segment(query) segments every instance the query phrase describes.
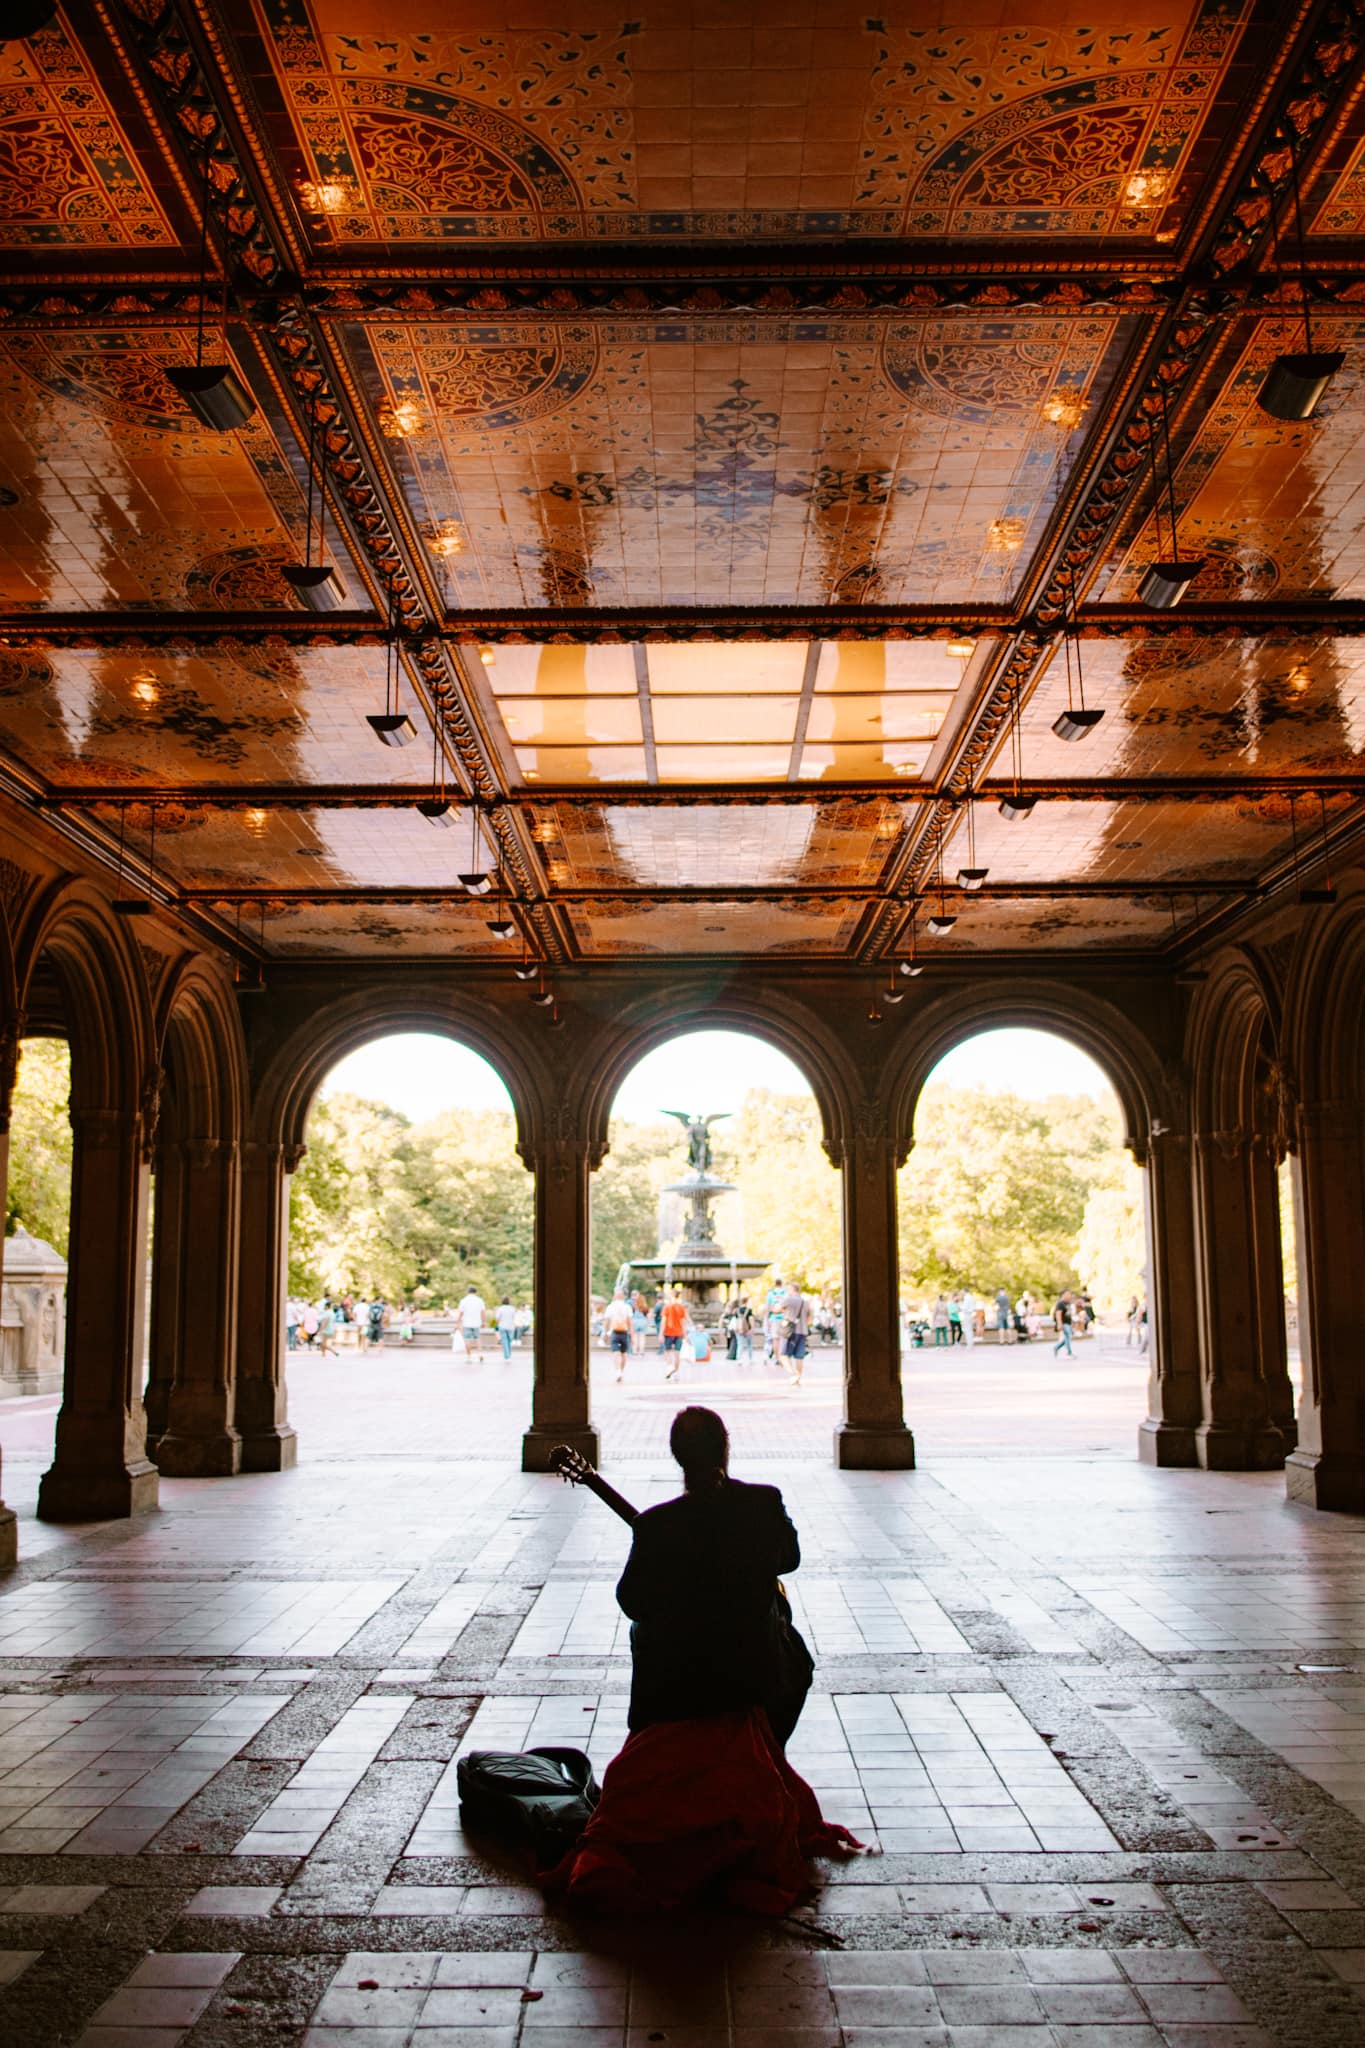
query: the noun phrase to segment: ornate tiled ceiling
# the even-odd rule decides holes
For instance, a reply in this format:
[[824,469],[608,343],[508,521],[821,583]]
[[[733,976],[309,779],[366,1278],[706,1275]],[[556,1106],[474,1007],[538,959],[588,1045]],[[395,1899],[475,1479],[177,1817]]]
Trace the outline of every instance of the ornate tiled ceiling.
[[[111,858],[154,867],[153,886],[271,955],[507,958],[508,942],[551,960],[676,955],[880,960],[916,927],[926,953],[1162,952],[1354,828],[1365,785],[1365,98],[1355,0],[1106,0],[1077,19],[1003,0],[915,0],[892,15],[779,0],[716,8],[685,0],[654,17],[374,0],[70,0],[44,32],[0,46],[0,776]],[[1301,164],[1315,338],[1347,359],[1313,420],[1285,425],[1255,402],[1267,366],[1302,334],[1290,167]],[[235,433],[204,427],[165,376],[200,355],[231,365],[255,409]],[[1171,542],[1168,502],[1153,507],[1168,431],[1181,549],[1204,563],[1179,611],[1145,611],[1141,575]],[[321,552],[338,574],[340,610],[307,612],[280,572],[305,554],[311,442],[325,489]],[[396,691],[415,743],[381,748],[366,722]],[[1079,690],[1105,716],[1080,745],[1052,730]],[[947,937],[924,939],[922,909],[941,886],[959,914]],[[1002,819],[997,799],[1017,786],[1038,800],[1028,821]],[[460,890],[472,862],[502,893],[479,903]],[[454,799],[442,824],[416,812],[436,786]],[[962,865],[989,870],[979,895],[957,890]]]

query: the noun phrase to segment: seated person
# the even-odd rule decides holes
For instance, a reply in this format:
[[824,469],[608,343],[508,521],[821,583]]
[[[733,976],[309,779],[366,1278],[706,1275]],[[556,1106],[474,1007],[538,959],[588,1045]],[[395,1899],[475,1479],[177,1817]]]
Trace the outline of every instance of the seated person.
[[681,1409],[672,1426],[669,1445],[684,1474],[684,1494],[644,1512],[635,1522],[631,1552],[617,1588],[618,1603],[631,1620],[633,1672],[628,1724],[633,1733],[657,1723],[688,1720],[765,1708],[776,1742],[784,1747],[796,1724],[813,1674],[811,1655],[792,1622],[778,1576],[800,1565],[799,1541],[776,1487],[735,1482],[728,1475],[729,1440],[722,1418],[704,1407]]

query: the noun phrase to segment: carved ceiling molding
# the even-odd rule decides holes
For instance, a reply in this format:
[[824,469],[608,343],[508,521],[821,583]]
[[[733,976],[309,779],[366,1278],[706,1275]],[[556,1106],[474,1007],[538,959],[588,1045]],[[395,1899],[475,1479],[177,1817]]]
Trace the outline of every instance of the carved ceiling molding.
[[[631,644],[728,642],[944,640],[1016,633],[1030,622],[1024,614],[988,605],[955,607],[743,608],[661,615],[657,612],[462,613],[457,633],[450,625],[421,626],[402,634],[402,648],[428,675],[430,650],[484,642],[507,645]],[[211,646],[225,653],[309,648],[380,648],[388,638],[386,621],[374,615],[322,615],[285,611],[180,614],[0,612],[0,646],[33,650],[109,649],[170,652]],[[1132,603],[1082,606],[1078,621],[1081,638],[1185,641],[1296,638],[1318,634],[1345,639],[1365,636],[1365,602],[1320,600],[1283,602],[1248,599],[1223,603],[1186,602],[1177,610],[1162,613]]]
[[1299,160],[1323,135],[1352,85],[1352,69],[1365,43],[1365,9],[1354,0],[1328,0],[1312,30],[1306,51],[1292,77],[1282,84],[1260,142],[1236,190],[1227,198],[1208,254],[1212,272],[1221,279],[1255,259],[1279,209],[1291,192],[1292,155],[1282,124],[1291,123],[1298,142]]
[[[817,784],[753,784],[741,789],[680,785],[625,785],[586,791],[581,786],[521,788],[498,798],[492,806],[477,805],[487,823],[566,810],[598,815],[608,810],[790,807],[819,809],[852,801],[910,811],[944,802],[943,793],[932,784],[821,782]],[[50,788],[33,800],[39,809],[70,812],[172,809],[178,812],[410,810],[430,794],[426,782],[399,786],[208,784]],[[1290,795],[1365,795],[1365,774],[1266,772],[1252,776],[1228,772],[1199,777],[1097,776],[1073,779],[1000,776],[974,785],[974,800],[987,804],[1018,791],[1038,802],[1148,803],[1277,802]],[[470,799],[456,796],[457,808],[469,808]]]

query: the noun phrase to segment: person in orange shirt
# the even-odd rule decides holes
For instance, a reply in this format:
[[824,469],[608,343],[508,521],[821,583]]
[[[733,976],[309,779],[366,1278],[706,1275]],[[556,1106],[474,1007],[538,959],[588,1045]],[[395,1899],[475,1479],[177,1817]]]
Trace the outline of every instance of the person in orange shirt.
[[664,1374],[666,1379],[676,1378],[681,1358],[683,1337],[688,1327],[689,1319],[687,1308],[677,1289],[664,1304],[661,1317],[661,1351],[672,1355],[671,1369]]

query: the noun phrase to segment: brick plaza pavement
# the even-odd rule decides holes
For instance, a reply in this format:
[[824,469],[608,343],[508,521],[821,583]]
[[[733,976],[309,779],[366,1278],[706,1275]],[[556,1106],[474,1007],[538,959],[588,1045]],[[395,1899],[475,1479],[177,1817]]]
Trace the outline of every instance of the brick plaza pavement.
[[[906,1370],[923,1463],[915,1474],[839,1474],[828,1459],[838,1361],[823,1357],[799,1393],[762,1368],[695,1370],[679,1391],[716,1401],[735,1421],[739,1472],[779,1482],[801,1531],[804,1560],[789,1589],[819,1668],[791,1753],[826,1806],[883,1853],[814,1867],[811,1902],[780,1925],[692,1914],[665,1922],[596,1923],[549,1910],[517,1861],[460,1828],[454,1766],[464,1749],[568,1741],[606,1765],[623,1736],[629,1649],[612,1594],[629,1535],[595,1500],[515,1467],[528,1369],[426,1355],[295,1363],[299,1469],[229,1481],[165,1481],[159,1514],[80,1529],[23,1524],[23,1562],[0,1585],[0,2041],[18,2048],[802,2048],[1355,2048],[1365,2035],[1365,1520],[1286,1506],[1279,1475],[1151,1471],[1131,1454],[1144,1366],[1102,1344],[1053,1365],[1049,1351],[910,1356]],[[617,1393],[605,1358],[595,1365],[595,1397],[617,1482],[644,1505],[674,1489],[662,1437],[679,1395],[647,1360]],[[23,1499],[47,1452],[52,1406],[0,1409],[8,1492]]]

